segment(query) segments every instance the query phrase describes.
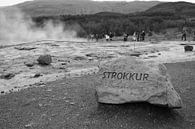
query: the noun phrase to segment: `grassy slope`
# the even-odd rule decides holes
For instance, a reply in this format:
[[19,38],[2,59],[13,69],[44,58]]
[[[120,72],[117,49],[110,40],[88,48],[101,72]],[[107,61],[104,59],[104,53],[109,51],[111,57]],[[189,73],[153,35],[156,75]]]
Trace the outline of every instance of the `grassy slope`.
[[175,13],[181,15],[194,16],[195,18],[195,4],[186,2],[169,2],[165,3],[161,3],[145,11],[149,13],[154,12],[166,12]]
[[139,1],[141,2],[94,2],[87,0],[67,0],[54,0],[56,1],[48,0],[38,0],[34,1],[31,1],[16,5],[18,7],[24,11],[32,16],[38,16],[42,15],[46,16],[51,15],[65,15],[69,14],[73,15],[78,14],[94,14],[100,12],[111,12],[126,13],[130,13],[144,11],[156,5],[161,2],[154,1],[150,2]]

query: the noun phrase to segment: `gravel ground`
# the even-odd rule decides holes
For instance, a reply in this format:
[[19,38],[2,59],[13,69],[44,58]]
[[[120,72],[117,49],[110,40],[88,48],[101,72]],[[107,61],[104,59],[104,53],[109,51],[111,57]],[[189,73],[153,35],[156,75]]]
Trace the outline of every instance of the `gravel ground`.
[[137,103],[118,105],[112,105],[98,104],[96,100],[94,87],[98,83],[96,80],[96,75],[86,75],[81,77],[64,79],[48,83],[42,87],[32,87],[16,92],[0,96],[0,129],[64,129],[128,129],[194,129],[195,127],[195,89],[195,62],[186,62],[182,63],[166,64],[167,67],[172,79],[173,84],[178,93],[181,95],[184,105],[182,109],[172,110],[165,108],[156,106],[146,103]]

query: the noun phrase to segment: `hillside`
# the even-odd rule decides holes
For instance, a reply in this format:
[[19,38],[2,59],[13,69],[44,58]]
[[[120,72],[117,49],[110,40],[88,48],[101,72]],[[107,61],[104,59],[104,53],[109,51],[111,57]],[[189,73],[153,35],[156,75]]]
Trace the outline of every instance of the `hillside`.
[[88,0],[37,0],[33,1],[25,2],[14,6],[19,8],[28,14],[29,14],[32,16],[51,16],[62,15],[69,15],[88,14],[93,14],[101,12],[111,12],[124,13],[126,14],[131,13],[144,11],[160,3],[160,2],[155,1],[147,2],[142,1],[126,2],[100,2]]
[[169,2],[165,3],[161,3],[147,10],[146,9],[146,13],[157,13],[162,12],[167,13],[165,12],[169,13],[172,13],[180,15],[191,16],[195,17],[195,4],[186,2]]

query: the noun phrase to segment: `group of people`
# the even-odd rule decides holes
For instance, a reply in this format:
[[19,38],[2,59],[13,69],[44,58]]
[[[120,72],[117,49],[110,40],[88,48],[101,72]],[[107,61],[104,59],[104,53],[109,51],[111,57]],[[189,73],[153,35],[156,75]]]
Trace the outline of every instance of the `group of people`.
[[[187,30],[183,30],[182,33],[181,39],[182,41],[186,41],[187,39]],[[195,31],[194,31],[190,34],[192,34],[191,37],[192,35],[192,40],[195,41]],[[188,32],[188,34],[189,34],[189,33]]]
[[[133,41],[144,41],[145,39],[145,35],[146,35],[144,30],[141,32],[134,32],[132,38]],[[124,33],[123,36],[124,37],[124,41],[127,41],[128,39],[129,34]]]
[[109,34],[105,34],[106,41],[112,41],[114,36],[114,35],[111,31]]
[[87,38],[89,40],[87,41],[92,41],[96,40],[97,43],[99,39],[99,35],[97,34],[89,34]]
[[144,30],[141,32],[134,32],[133,37],[133,41],[144,41],[145,39],[145,35],[146,35]]
[[[111,32],[110,32],[106,34],[89,34],[88,37],[88,41],[93,41],[95,40],[97,43],[99,39],[101,39],[105,38],[107,42],[108,41],[112,41],[115,34]],[[144,30],[140,32],[138,31],[133,33],[132,39],[130,40],[135,41],[145,41],[145,38],[146,34]],[[182,41],[186,41],[187,39],[187,32],[188,31],[184,30],[183,29],[181,39]],[[123,35],[123,41],[128,41],[129,34],[125,33]],[[195,30],[193,33],[193,39],[195,42]]]
[[108,41],[112,41],[114,36],[115,35],[111,32],[107,34],[100,34],[102,35],[98,34],[89,34],[87,38],[89,42],[90,41],[94,41],[94,39],[97,43],[99,40],[100,39],[105,38],[107,42]]
[[[112,41],[114,36],[115,35],[111,32],[108,32],[110,33],[100,35],[98,34],[89,34],[88,37],[88,41],[94,41],[94,39],[97,43],[99,39],[104,38],[107,40],[105,41]],[[145,31],[141,31],[143,32],[134,32],[132,39],[134,41],[144,41],[145,39],[145,34],[146,36]],[[128,40],[129,34],[125,33],[123,35],[123,40],[126,41]]]

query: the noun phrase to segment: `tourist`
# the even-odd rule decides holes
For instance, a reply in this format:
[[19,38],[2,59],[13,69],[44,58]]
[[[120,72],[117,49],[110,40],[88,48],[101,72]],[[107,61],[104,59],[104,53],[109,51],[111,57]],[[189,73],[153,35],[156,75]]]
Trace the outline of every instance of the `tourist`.
[[182,33],[182,41],[186,41],[186,34],[187,36],[185,29]]
[[136,32],[134,32],[132,38],[133,41],[136,41],[137,40],[136,36],[137,38],[136,34],[137,36]]
[[141,36],[141,41],[144,41],[145,39],[145,31],[142,31]]
[[140,32],[137,32],[137,36],[135,37],[137,37],[137,41],[140,41]]
[[100,35],[96,34],[95,35],[96,42],[98,42],[99,38],[99,36]]
[[109,33],[110,39],[111,42],[112,40],[112,39],[114,35],[113,36],[112,32]]
[[110,40],[110,36],[107,34],[105,34],[106,41],[109,41]]
[[123,35],[124,37],[124,41],[127,41],[128,37],[128,34],[124,33]]

